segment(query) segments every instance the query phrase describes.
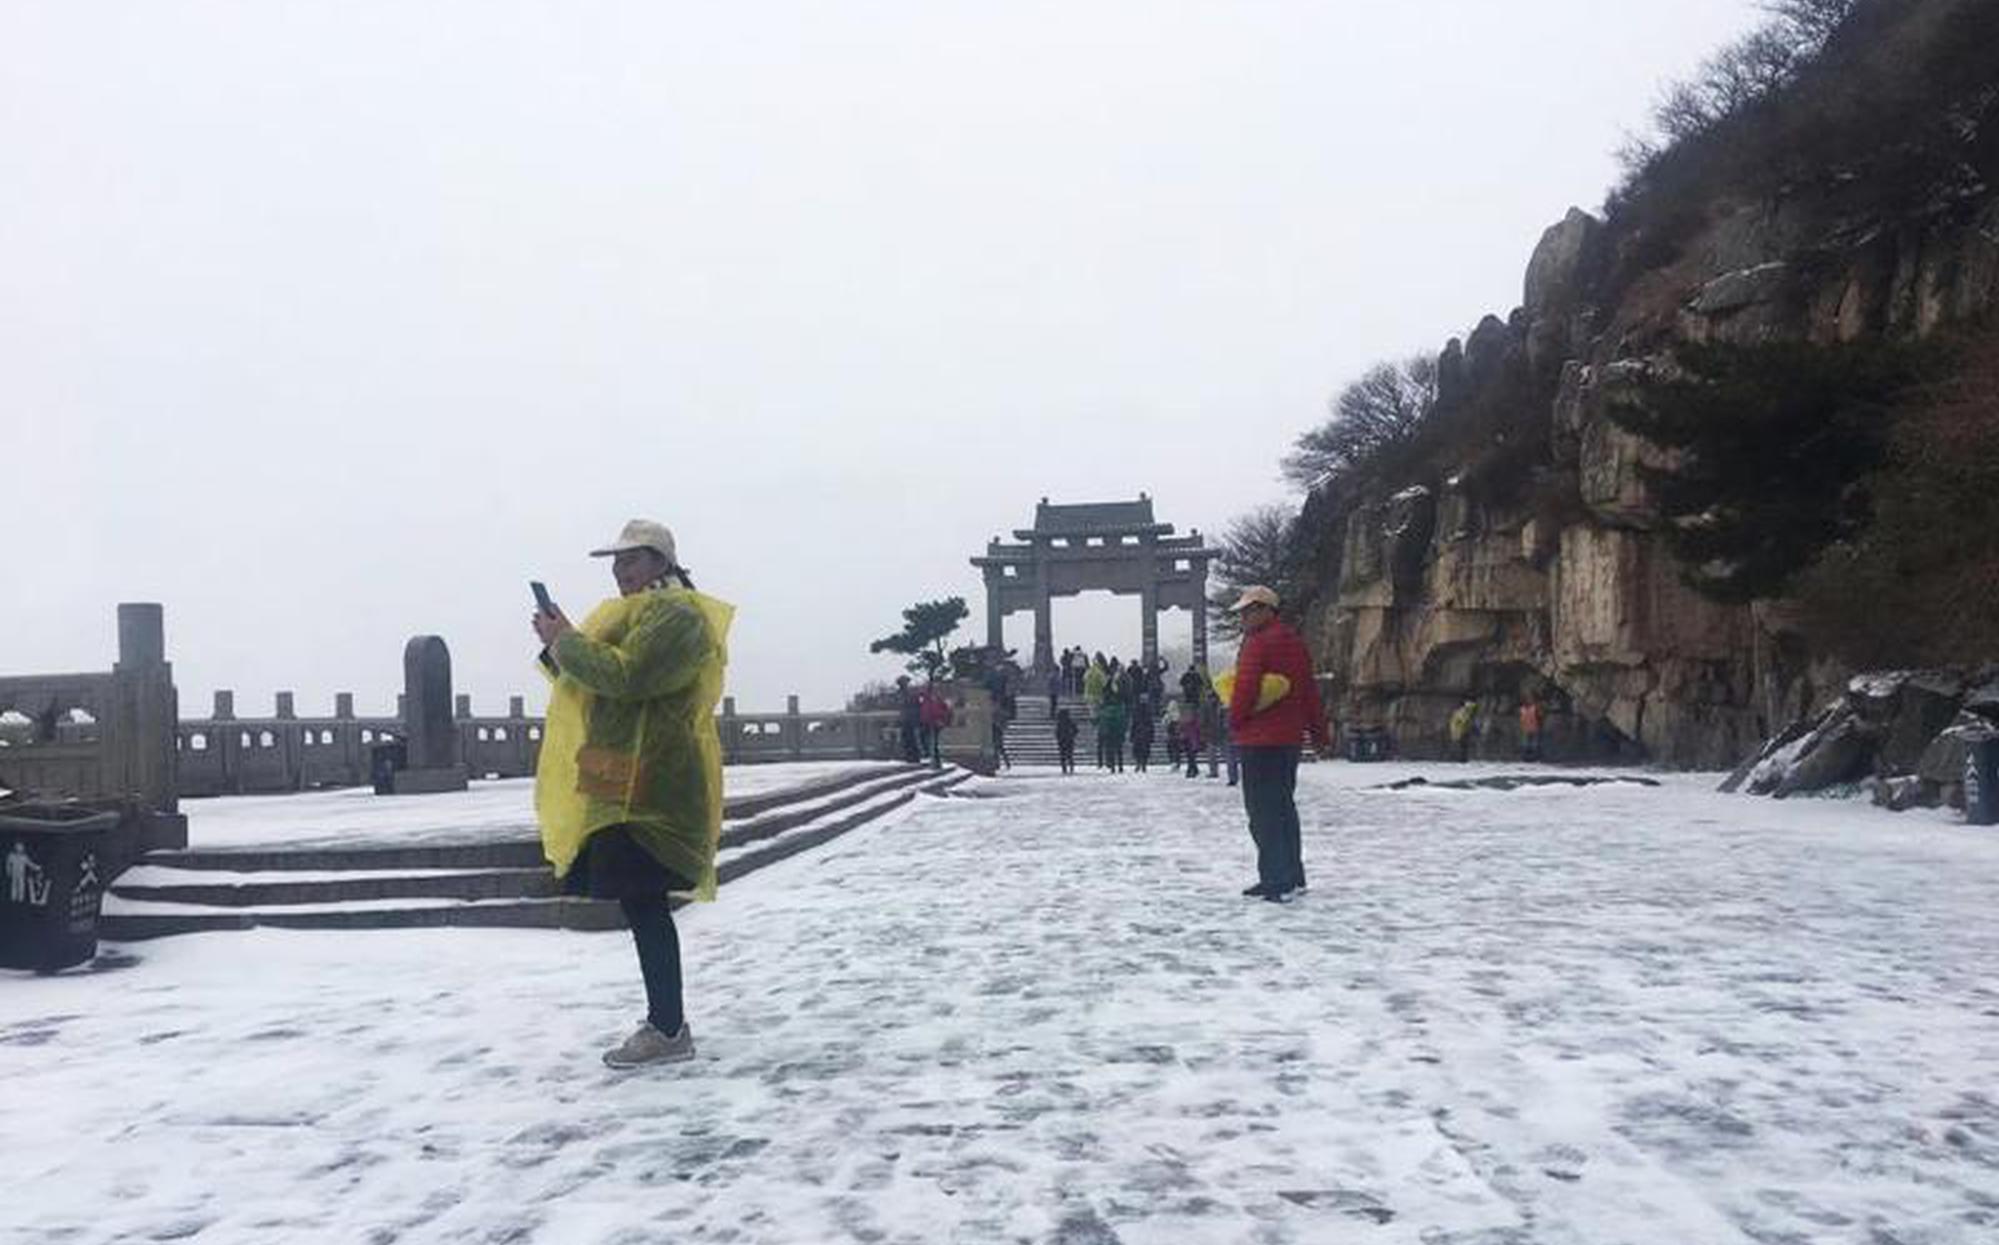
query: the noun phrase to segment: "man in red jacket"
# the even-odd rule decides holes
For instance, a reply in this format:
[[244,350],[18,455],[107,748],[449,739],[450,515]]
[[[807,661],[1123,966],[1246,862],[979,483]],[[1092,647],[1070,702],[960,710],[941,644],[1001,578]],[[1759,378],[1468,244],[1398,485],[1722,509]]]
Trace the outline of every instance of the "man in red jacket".
[[[1306,888],[1295,788],[1302,741],[1308,736],[1320,749],[1329,746],[1329,733],[1307,650],[1297,632],[1277,618],[1278,596],[1269,587],[1249,586],[1230,609],[1241,617],[1243,635],[1229,710],[1229,725],[1240,753],[1244,801],[1257,854],[1259,881],[1242,893],[1281,904]],[[1263,678],[1268,674],[1282,675],[1290,686],[1282,698],[1259,710],[1257,706]]]

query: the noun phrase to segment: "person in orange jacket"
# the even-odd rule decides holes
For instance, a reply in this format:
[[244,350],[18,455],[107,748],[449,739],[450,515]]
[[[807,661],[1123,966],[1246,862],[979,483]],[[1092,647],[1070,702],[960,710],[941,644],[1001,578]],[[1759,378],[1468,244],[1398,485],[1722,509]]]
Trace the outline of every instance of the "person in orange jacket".
[[[1306,890],[1300,823],[1295,802],[1296,774],[1306,737],[1322,750],[1330,746],[1330,736],[1306,647],[1296,631],[1277,617],[1278,595],[1270,588],[1259,585],[1247,588],[1231,609],[1242,619],[1243,635],[1228,712],[1230,733],[1240,755],[1245,806],[1258,860],[1258,882],[1244,890],[1244,895],[1281,903]],[[1259,693],[1266,674],[1280,675],[1290,684],[1286,695],[1259,710]]]
[[1540,761],[1542,748],[1543,712],[1538,702],[1531,695],[1520,703],[1518,714],[1521,736],[1521,760],[1531,762]]

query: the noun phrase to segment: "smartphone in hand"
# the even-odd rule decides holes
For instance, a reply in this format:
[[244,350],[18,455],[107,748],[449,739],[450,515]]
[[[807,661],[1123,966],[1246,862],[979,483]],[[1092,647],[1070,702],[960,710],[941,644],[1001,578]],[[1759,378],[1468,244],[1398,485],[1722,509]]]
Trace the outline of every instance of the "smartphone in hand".
[[[540,581],[530,581],[530,587],[538,612],[545,616],[551,617],[558,616],[560,612],[549,595],[544,583]],[[552,676],[560,676],[559,666],[545,647],[538,656],[538,660]]]

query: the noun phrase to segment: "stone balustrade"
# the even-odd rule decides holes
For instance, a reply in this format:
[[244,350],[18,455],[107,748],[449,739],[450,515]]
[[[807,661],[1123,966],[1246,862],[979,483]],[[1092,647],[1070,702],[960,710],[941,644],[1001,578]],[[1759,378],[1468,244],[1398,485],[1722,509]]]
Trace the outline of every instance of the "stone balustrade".
[[[180,719],[158,605],[120,605],[120,657],[111,673],[0,678],[0,787],[59,796],[121,800],[163,817],[176,817],[178,797],[278,793],[371,783],[374,747],[411,739],[409,693],[400,694],[395,716],[357,716],[352,693],[339,693],[329,717],[299,716],[293,692],[278,692],[268,716],[238,716],[233,691],[217,690],[209,717]],[[781,713],[740,712],[733,697],[725,698],[716,721],[726,763],[900,759],[899,716],[893,711],[806,712],[792,695]],[[505,715],[476,715],[469,694],[450,695],[447,669],[440,693],[451,707],[444,737],[456,736],[456,765],[472,778],[518,778],[536,772],[544,721],[525,712],[524,697],[511,696]],[[951,759],[978,766],[990,759],[990,707],[982,692],[957,696],[956,723],[943,734],[942,751]],[[411,642],[436,663],[448,660],[432,636]]]
[[76,798],[129,810],[112,849],[118,853],[185,844],[185,821],[179,816],[174,729],[179,708],[170,665],[165,659],[163,615],[158,604],[137,603],[117,607],[119,655],[110,673],[0,677],[0,788]]
[[[332,717],[296,716],[291,693],[279,693],[270,716],[238,717],[231,691],[218,691],[211,717],[180,720],[176,732],[180,795],[267,794],[371,782],[371,750],[376,744],[405,737],[400,717],[354,715],[352,694],[340,693]],[[742,712],[726,697],[716,720],[725,763],[733,765],[791,761],[900,760],[899,717],[894,711],[804,712],[793,695],[782,713]],[[468,695],[459,694],[454,705],[462,761],[472,778],[524,778],[536,772],[544,720],[524,713],[522,696],[511,697],[506,715],[477,715]],[[943,751],[955,760],[980,761],[989,749],[990,715],[981,694],[968,697],[942,740]]]

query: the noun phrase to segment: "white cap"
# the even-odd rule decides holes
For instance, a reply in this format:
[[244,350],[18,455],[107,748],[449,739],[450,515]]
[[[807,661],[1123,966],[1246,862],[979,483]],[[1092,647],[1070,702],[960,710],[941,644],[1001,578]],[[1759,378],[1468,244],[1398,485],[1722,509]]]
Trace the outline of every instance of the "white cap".
[[1277,608],[1279,601],[1277,594],[1271,588],[1261,585],[1253,585],[1244,589],[1238,600],[1229,607],[1229,612],[1239,612],[1251,605],[1263,605],[1273,609]]
[[616,540],[608,546],[590,551],[593,557],[612,556],[618,553],[638,549],[651,549],[661,554],[670,565],[677,565],[674,537],[668,528],[658,522],[642,519],[632,519],[625,524]]

